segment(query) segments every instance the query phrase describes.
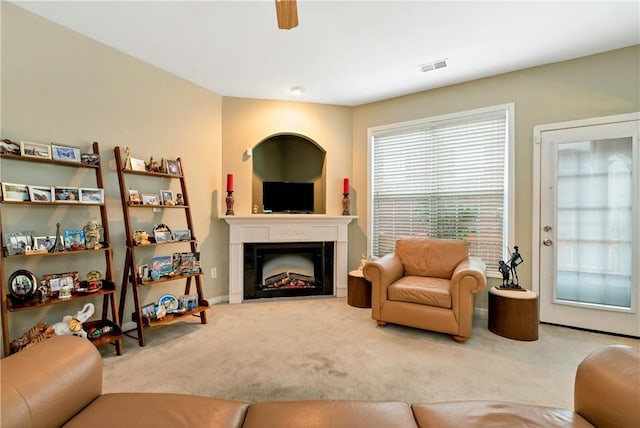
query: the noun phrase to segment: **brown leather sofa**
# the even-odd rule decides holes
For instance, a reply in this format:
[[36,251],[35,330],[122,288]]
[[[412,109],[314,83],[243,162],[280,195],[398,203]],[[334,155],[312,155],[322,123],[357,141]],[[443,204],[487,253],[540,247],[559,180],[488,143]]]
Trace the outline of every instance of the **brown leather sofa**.
[[372,428],[415,427],[592,427],[637,427],[640,421],[640,354],[637,349],[624,346],[610,346],[594,351],[577,368],[575,387],[575,411],[556,408],[504,402],[473,401],[410,405],[404,402],[386,402],[347,400],[276,401],[251,403],[207,397],[166,393],[118,393],[102,394],[102,357],[94,346],[85,339],[72,336],[58,336],[0,360],[1,390],[1,409],[0,424],[3,428],[50,427],[199,427],[293,428],[362,427]]
[[469,256],[468,244],[464,240],[425,238],[409,238],[397,240],[394,253],[386,255],[378,260],[366,263],[363,269],[363,274],[372,284],[372,317],[382,327],[388,322],[428,330],[451,334],[455,341],[464,342],[471,336],[474,311],[474,295],[486,287],[485,263],[477,257]]

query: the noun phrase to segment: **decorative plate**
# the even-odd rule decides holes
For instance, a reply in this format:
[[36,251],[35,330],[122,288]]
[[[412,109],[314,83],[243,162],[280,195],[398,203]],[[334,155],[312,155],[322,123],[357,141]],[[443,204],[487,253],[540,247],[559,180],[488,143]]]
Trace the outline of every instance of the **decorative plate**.
[[14,272],[10,277],[8,281],[9,294],[15,299],[19,301],[23,301],[32,297],[37,285],[36,277],[30,271],[21,269]]
[[164,305],[167,311],[168,312],[173,311],[179,308],[179,301],[177,297],[173,295],[169,294],[166,294],[161,296],[158,302],[158,305]]

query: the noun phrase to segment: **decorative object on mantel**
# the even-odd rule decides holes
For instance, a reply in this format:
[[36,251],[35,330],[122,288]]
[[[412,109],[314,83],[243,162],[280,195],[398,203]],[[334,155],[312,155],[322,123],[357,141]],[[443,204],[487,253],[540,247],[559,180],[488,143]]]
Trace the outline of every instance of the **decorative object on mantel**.
[[343,210],[342,215],[350,215],[349,208],[349,179],[344,177],[343,182],[343,197],[342,202]]
[[227,209],[225,215],[235,215],[234,210],[233,184],[233,174],[227,174],[227,183],[226,187],[227,195],[225,199]]
[[526,291],[525,289],[520,287],[516,267],[524,261],[519,251],[519,247],[516,245],[508,263],[502,260],[499,261],[499,266],[498,270],[502,273],[502,285],[497,287],[499,289],[519,291]]

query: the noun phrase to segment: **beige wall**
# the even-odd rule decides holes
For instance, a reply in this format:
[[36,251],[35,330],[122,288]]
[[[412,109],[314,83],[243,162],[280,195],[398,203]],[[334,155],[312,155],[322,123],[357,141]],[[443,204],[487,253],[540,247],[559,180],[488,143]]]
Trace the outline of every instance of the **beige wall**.
[[515,102],[515,235],[513,242],[519,245],[525,261],[519,268],[520,283],[527,288],[531,288],[532,217],[533,127],[541,124],[640,111],[640,45],[601,54],[549,65],[542,66],[356,107],[354,111],[353,129],[354,159],[353,172],[356,201],[357,227],[351,227],[350,252],[350,265],[355,266],[358,255],[366,252],[367,244],[368,201],[367,196],[367,129],[376,126],[468,110],[511,102]]
[[[360,218],[350,226],[349,268],[356,268],[362,254],[367,254],[367,128],[397,122],[515,101],[516,127],[516,240],[525,258],[519,275],[526,286],[531,279],[531,245],[532,127],[538,124],[640,111],[639,58],[640,50],[638,46],[565,62],[549,65],[352,108],[328,105],[222,97],[8,4],[2,1],[2,111],[1,136],[5,138],[59,143],[87,147],[90,142],[99,140],[103,156],[106,193],[115,257],[116,281],[119,286],[122,271],[125,237],[113,156],[114,146],[130,146],[134,156],[183,157],[194,216],[194,228],[201,245],[205,292],[210,299],[223,298],[228,294],[228,229],[223,220],[225,174],[235,174],[236,215],[248,215],[251,211],[252,162],[242,154],[267,137],[282,133],[302,134],[326,149],[326,213],[332,215],[341,215],[342,177],[351,177],[351,211]],[[43,317],[52,322],[69,312],[66,304],[56,307],[16,314],[12,320],[12,337],[17,336]],[[46,232],[55,230],[56,215],[28,214]],[[165,292],[180,293],[180,285],[143,290],[143,303]],[[49,179],[41,170],[27,170],[24,182],[33,185]],[[20,218],[3,218],[9,231],[25,229]],[[210,279],[208,273],[213,266],[219,271],[217,279]],[[43,275],[43,268],[34,265],[33,270]],[[131,313],[131,298],[124,314]],[[77,218],[82,225],[87,219]],[[152,219],[160,223],[162,216]]]
[[[98,141],[102,152],[107,205],[113,246],[116,284],[120,287],[125,249],[124,226],[113,153],[114,146],[130,146],[134,157],[182,158],[191,201],[195,232],[200,241],[203,268],[206,273],[214,266],[225,272],[216,255],[225,250],[218,243],[226,230],[216,219],[219,209],[218,189],[221,185],[221,118],[222,98],[215,94],[6,3],[2,1],[2,138],[43,142],[55,142],[87,148],[91,142]],[[89,219],[70,210],[30,209],[23,224],[23,216],[12,215],[3,207],[3,220],[6,224],[5,231],[33,230],[38,234],[54,234],[56,221],[64,220],[68,226],[81,226]],[[82,305],[78,303],[13,314],[11,318],[12,339],[16,337],[41,319],[54,322]],[[156,295],[165,293],[182,294],[183,284],[176,282],[158,287],[141,287],[141,296],[144,303],[157,299]],[[29,184],[51,184],[51,177],[29,164],[22,179],[12,174],[12,180]],[[58,266],[45,266],[29,260],[28,268],[39,274],[70,271],[62,262],[73,263],[76,256],[62,257]],[[220,276],[215,281],[204,275],[205,296],[214,297],[227,294],[227,285]],[[132,297],[130,293],[124,320],[131,320]],[[0,179],[7,180],[8,171],[6,166],[0,173]],[[150,221],[163,222],[163,214],[156,214]],[[16,268],[8,266],[9,274]],[[97,211],[87,215],[99,216]]]

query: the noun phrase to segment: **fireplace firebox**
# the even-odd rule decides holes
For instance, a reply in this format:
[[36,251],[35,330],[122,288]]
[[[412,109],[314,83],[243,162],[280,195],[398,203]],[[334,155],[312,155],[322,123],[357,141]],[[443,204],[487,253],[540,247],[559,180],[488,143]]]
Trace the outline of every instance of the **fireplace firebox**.
[[244,299],[250,299],[323,295],[333,295],[334,253],[334,242],[287,242],[285,243],[244,243]]

